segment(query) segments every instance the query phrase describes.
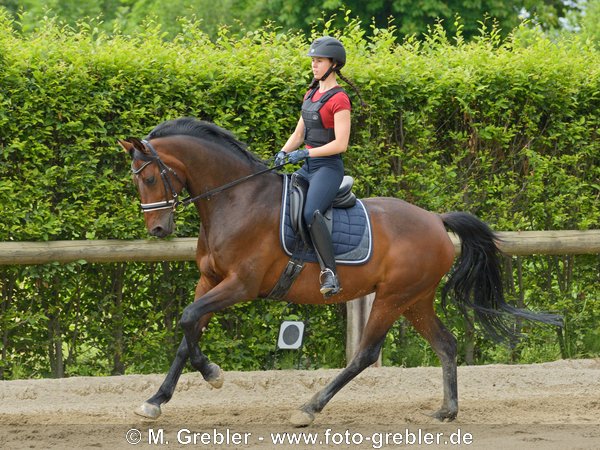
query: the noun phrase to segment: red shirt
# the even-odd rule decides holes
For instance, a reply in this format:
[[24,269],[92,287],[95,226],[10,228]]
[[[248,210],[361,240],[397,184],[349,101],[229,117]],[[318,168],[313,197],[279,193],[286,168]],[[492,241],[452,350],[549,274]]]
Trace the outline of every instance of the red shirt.
[[[351,102],[346,92],[338,92],[331,97],[321,108],[319,111],[324,128],[334,128],[334,115],[338,112],[344,110],[351,110]],[[320,100],[323,95],[328,91],[320,92],[317,90],[314,94],[311,100],[313,103]],[[310,94],[310,90],[305,94],[304,99]]]

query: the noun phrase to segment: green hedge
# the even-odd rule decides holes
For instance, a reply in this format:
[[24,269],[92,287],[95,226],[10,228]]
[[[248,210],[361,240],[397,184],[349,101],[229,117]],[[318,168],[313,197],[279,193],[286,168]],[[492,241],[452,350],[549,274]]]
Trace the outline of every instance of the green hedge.
[[[234,39],[223,30],[217,42],[212,42],[192,23],[174,41],[164,42],[161,30],[150,26],[131,35],[108,36],[89,26],[74,31],[49,20],[25,38],[16,33],[6,15],[0,15],[0,241],[146,238],[146,233],[125,155],[116,144],[117,137],[142,136],[163,120],[189,115],[212,121],[230,130],[262,157],[274,155],[289,135],[298,119],[301,97],[309,80],[308,42],[303,37],[265,28]],[[501,43],[496,30],[487,30],[471,44],[436,29],[426,40],[397,43],[393,30],[379,30],[368,40],[353,21],[339,34],[348,49],[349,61],[344,73],[357,83],[368,105],[362,108],[350,89],[354,107],[352,145],[345,157],[347,172],[355,176],[359,196],[399,196],[432,211],[467,210],[501,230],[585,229],[598,227],[600,80],[598,51],[577,40],[553,42],[537,32],[522,28]],[[76,264],[0,268],[2,355],[1,378],[165,371],[181,335],[175,324],[183,307],[190,302],[197,273],[192,263],[132,264]],[[530,361],[596,355],[600,352],[597,256],[556,258],[506,258],[507,287],[513,298],[532,308],[559,311],[568,319],[564,331],[521,325],[528,336],[517,348],[508,349],[486,342],[451,313],[445,320],[465,344],[460,361],[475,362]],[[302,367],[336,367],[344,364],[344,306],[300,307],[263,301],[238,306],[218,316],[202,343],[208,355],[228,369],[255,369],[296,365],[295,357],[274,352],[278,323],[284,317],[302,317],[309,321],[309,336],[300,360]],[[391,332],[383,354],[387,364],[437,364],[427,346],[400,321]],[[188,210],[178,218],[178,236],[195,236],[198,226],[196,212]]]

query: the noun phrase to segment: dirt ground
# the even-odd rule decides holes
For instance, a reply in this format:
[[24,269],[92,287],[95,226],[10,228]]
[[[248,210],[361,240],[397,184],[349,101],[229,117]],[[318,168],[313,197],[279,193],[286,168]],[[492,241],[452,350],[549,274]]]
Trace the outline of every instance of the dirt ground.
[[454,422],[441,424],[426,415],[440,407],[442,396],[441,368],[370,368],[342,390],[308,428],[297,429],[289,425],[288,419],[293,411],[327,383],[339,370],[243,372],[227,372],[222,390],[212,389],[197,373],[183,374],[173,399],[163,407],[163,414],[156,422],[142,421],[132,411],[154,393],[163,379],[162,375],[92,378],[86,377],[55,380],[25,380],[0,382],[0,449],[64,449],[199,448],[288,449],[311,448],[367,449],[378,448],[411,448],[544,449],[600,449],[600,359],[566,360],[534,365],[459,367],[459,416]]

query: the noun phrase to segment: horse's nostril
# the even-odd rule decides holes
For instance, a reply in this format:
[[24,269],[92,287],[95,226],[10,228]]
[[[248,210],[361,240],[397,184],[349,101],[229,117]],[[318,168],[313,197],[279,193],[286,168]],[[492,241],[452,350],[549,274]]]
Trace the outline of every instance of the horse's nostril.
[[164,237],[168,234],[166,230],[161,226],[155,226],[150,232],[151,235],[157,237]]

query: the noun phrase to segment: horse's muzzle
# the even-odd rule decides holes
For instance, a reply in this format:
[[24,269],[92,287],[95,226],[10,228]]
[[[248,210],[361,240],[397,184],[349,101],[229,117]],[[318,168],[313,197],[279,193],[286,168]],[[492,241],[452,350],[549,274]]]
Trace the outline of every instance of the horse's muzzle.
[[170,214],[164,215],[162,219],[158,220],[153,224],[148,224],[148,230],[150,235],[160,238],[164,238],[168,236],[173,233],[175,227],[174,222],[173,215],[171,212]]
[[156,226],[149,231],[150,235],[160,238],[164,238],[171,234],[172,231],[169,230],[161,226]]

